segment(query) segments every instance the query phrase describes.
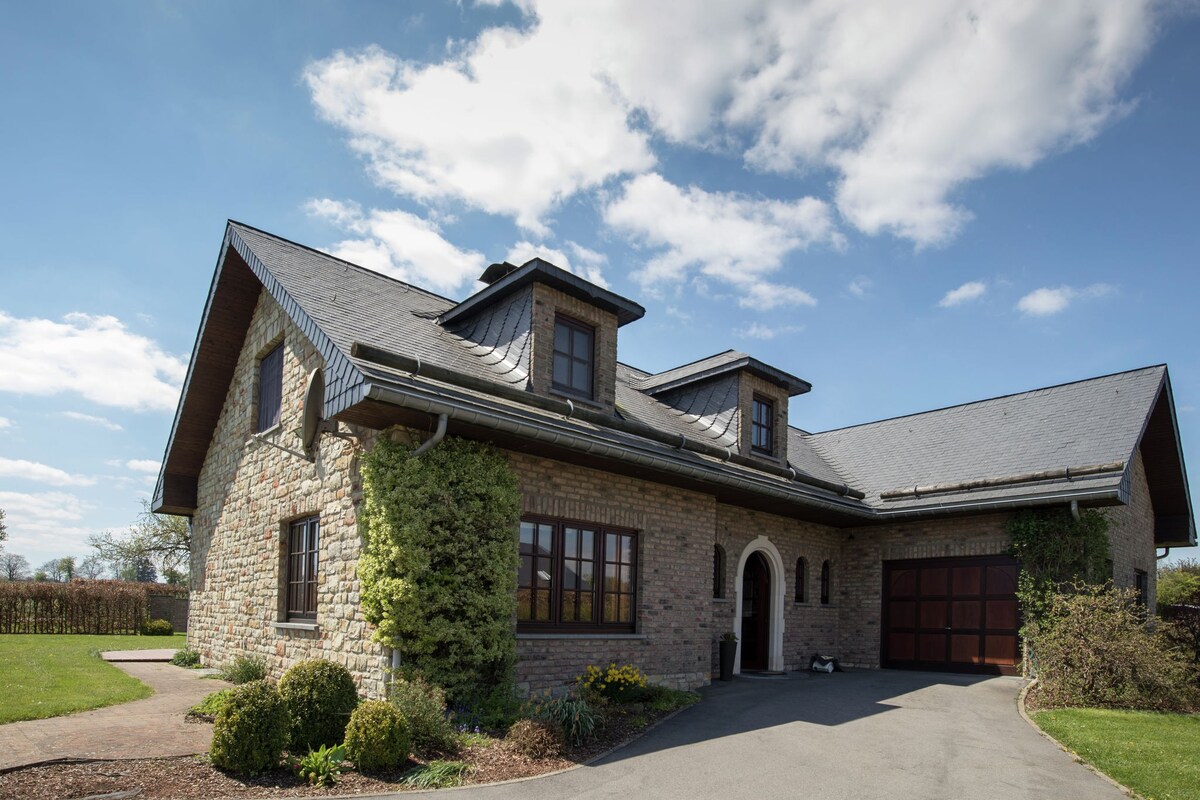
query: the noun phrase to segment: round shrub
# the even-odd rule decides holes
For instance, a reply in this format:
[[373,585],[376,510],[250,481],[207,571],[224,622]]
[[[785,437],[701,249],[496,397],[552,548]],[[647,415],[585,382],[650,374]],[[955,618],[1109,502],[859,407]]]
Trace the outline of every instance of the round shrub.
[[162,619],[148,619],[143,623],[141,631],[142,635],[149,636],[172,636],[174,632],[171,624],[168,620]]
[[357,691],[350,673],[344,666],[322,659],[310,659],[296,664],[285,672],[279,683],[279,691],[291,716],[292,722],[289,750],[301,752],[323,746],[335,746],[342,742],[350,715],[358,703]]
[[563,732],[557,725],[541,720],[522,719],[515,723],[506,734],[505,741],[516,751],[532,759],[543,759],[561,756],[565,749],[565,742]]
[[258,774],[278,766],[286,742],[290,720],[286,706],[276,688],[266,681],[256,681],[231,688],[216,713],[210,752],[212,763],[216,766],[241,774]]
[[413,750],[422,756],[438,753],[452,751],[455,745],[454,729],[446,714],[446,701],[444,691],[416,674],[408,677],[396,676],[389,689],[389,701],[400,713],[407,725]]
[[352,761],[361,772],[396,768],[407,760],[409,747],[408,729],[403,717],[398,710],[387,702],[368,700],[361,703],[352,713],[345,731],[345,745],[347,758]]

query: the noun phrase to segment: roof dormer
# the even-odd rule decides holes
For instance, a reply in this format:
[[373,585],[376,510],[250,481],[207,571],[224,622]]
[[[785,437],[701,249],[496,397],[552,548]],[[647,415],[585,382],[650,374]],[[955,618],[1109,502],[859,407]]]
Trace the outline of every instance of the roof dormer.
[[506,355],[493,357],[512,361],[512,374],[521,378],[526,389],[537,394],[573,400],[609,412],[614,411],[618,328],[643,316],[646,310],[640,305],[537,257],[518,267],[507,262],[490,265],[479,279],[489,285],[442,314],[438,322],[479,348]]
[[787,464],[788,404],[790,397],[811,391],[811,384],[739,351],[730,350],[642,379],[637,388],[689,418],[712,428],[716,438],[731,441],[739,454]]

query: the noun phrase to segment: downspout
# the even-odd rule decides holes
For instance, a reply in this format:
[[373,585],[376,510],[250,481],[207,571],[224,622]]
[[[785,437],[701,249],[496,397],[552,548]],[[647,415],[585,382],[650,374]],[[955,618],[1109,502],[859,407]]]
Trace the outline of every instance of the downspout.
[[412,453],[412,457],[415,458],[430,450],[441,442],[446,434],[448,422],[448,413],[439,413],[437,424],[434,434],[427,440],[423,443]]
[[1070,501],[1070,511],[1073,518],[1076,522],[1080,521],[1081,517],[1079,507],[1078,500],[1074,499]]
[[1170,547],[1165,547],[1162,555],[1156,555],[1156,560],[1162,560],[1168,557],[1172,548]]

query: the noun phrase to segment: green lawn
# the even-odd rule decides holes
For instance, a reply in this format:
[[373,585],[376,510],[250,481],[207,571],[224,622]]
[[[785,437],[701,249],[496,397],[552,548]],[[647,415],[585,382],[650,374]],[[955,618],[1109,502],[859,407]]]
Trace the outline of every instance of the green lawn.
[[105,635],[0,634],[0,724],[21,720],[46,718],[147,697],[152,693],[151,688],[98,658],[99,651],[183,647],[186,641],[184,633],[168,637]]
[[1042,729],[1102,772],[1151,800],[1200,800],[1200,715],[1192,715],[1092,709],[1070,709],[1038,712],[1032,716]]

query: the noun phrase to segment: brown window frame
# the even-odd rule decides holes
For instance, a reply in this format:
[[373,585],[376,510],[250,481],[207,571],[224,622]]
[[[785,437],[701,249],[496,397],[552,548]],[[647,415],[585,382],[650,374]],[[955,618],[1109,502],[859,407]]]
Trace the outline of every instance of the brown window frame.
[[1149,576],[1147,571],[1139,569],[1134,569],[1134,575],[1135,603],[1144,609],[1148,607],[1149,591]]
[[259,380],[257,397],[256,434],[280,425],[282,408],[282,385],[284,353],[282,340],[258,361],[258,374]]
[[[549,555],[541,555],[531,552],[518,536],[519,558],[523,567],[525,558],[534,558],[528,573],[532,581],[541,561],[549,561],[551,576],[548,587],[521,583],[520,568],[518,574],[518,607],[517,632],[522,633],[569,632],[635,632],[638,620],[637,605],[638,595],[639,533],[635,530],[577,520],[528,515],[521,518],[521,526],[532,525],[534,536],[540,535],[540,526],[549,526],[551,539]],[[567,561],[592,563],[591,621],[564,620],[564,594],[569,591],[564,585],[563,577]],[[568,529],[591,531],[593,542],[591,557],[567,557],[565,544]],[[547,592],[548,620],[521,619],[520,592],[530,590],[530,606],[536,615],[537,594]],[[616,567],[619,575],[620,567],[629,567],[631,592],[614,591],[608,587],[607,569],[610,565]],[[604,621],[604,615],[610,597],[624,598],[630,610],[628,622]],[[610,536],[631,538],[628,562],[620,558],[620,543],[617,544],[617,560],[611,559],[607,544]],[[576,596],[575,609],[581,607]]]
[[[555,326],[552,344],[551,367],[551,385],[554,391],[590,400],[595,397],[595,373],[596,327],[563,314],[555,314]],[[555,379],[554,361],[561,355],[567,359],[567,383],[562,383]],[[575,332],[586,334],[588,338],[588,351],[585,359],[574,351]],[[572,385],[576,368],[586,369],[588,378],[588,390],[582,390]],[[566,328],[569,334],[567,338],[568,350],[558,350],[558,332],[559,326]]]
[[713,596],[714,599],[726,599],[726,593],[725,586],[726,580],[726,568],[727,562],[726,551],[721,545],[717,544],[714,548]]
[[[751,411],[751,452],[762,455],[773,455],[775,449],[774,445],[775,427],[774,412],[775,404],[773,400],[756,394],[752,396]],[[766,421],[759,421],[758,412],[760,406],[766,410]],[[760,431],[765,432],[766,446],[758,444]]]
[[[296,519],[287,524],[284,546],[285,576],[283,591],[284,616],[286,621],[315,621],[317,615],[319,570],[320,520],[318,515]],[[301,536],[299,550],[294,549],[297,532]],[[298,591],[293,587],[300,587]]]
[[808,569],[806,557],[797,557],[796,568],[795,591],[794,602],[799,603],[807,603],[807,573]]
[[820,605],[829,605],[831,598],[831,564],[829,560],[824,560],[821,567],[820,582]]

